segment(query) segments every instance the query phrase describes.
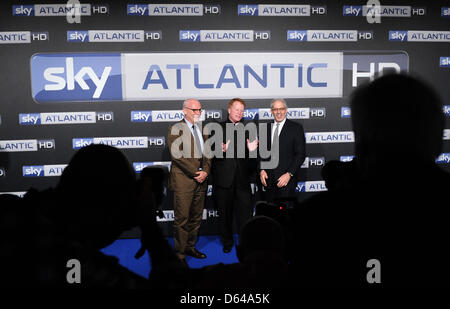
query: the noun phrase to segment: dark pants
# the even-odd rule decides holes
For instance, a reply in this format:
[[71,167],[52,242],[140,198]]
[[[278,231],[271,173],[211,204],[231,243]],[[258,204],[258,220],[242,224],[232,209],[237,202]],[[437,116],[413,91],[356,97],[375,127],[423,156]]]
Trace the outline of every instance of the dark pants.
[[184,253],[186,249],[193,249],[197,241],[198,230],[199,230],[202,219],[207,186],[206,183],[197,185],[196,191],[189,191],[185,192],[181,191],[174,191],[174,249],[176,254],[180,259],[185,257]]
[[265,201],[276,204],[281,202],[289,207],[292,207],[294,203],[293,201],[296,197],[295,191],[297,182],[292,179],[289,182],[285,187],[279,188],[276,186],[277,182],[274,178],[274,180],[268,181],[268,185],[265,189]]
[[218,186],[214,186],[215,203],[219,213],[220,232],[223,246],[230,247],[234,245],[233,236],[233,216],[236,220],[236,226],[239,232],[242,227],[247,220],[253,216],[253,209],[251,201],[251,192],[250,187],[238,187],[233,184],[231,188],[225,188]]

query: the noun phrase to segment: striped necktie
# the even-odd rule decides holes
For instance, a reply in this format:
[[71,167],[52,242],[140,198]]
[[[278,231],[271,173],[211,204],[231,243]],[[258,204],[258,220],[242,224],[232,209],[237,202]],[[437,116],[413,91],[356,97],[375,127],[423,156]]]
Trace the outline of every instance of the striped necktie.
[[193,133],[195,144],[197,148],[199,154],[202,155],[202,148],[200,143],[200,139],[198,135],[197,130],[195,125],[192,125]]

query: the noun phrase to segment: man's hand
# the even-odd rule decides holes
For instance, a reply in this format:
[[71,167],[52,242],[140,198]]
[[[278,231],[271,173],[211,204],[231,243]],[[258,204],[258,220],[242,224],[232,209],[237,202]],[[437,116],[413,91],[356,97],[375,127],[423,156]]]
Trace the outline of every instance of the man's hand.
[[252,142],[249,141],[249,139],[247,139],[247,147],[250,152],[251,152],[257,149],[258,145],[258,139],[256,139]]
[[226,152],[229,146],[230,142],[230,140],[228,140],[226,144],[222,143],[222,151],[225,152]]
[[197,176],[193,178],[197,181],[197,182],[202,183],[204,182],[208,175],[205,171],[200,171],[196,172],[196,174]]
[[278,188],[285,187],[288,183],[290,181],[291,177],[289,173],[286,173],[284,174],[278,178],[277,188],[278,186]]
[[261,170],[260,173],[260,178],[261,182],[265,187],[267,186],[266,179],[268,179],[268,176],[265,170]]

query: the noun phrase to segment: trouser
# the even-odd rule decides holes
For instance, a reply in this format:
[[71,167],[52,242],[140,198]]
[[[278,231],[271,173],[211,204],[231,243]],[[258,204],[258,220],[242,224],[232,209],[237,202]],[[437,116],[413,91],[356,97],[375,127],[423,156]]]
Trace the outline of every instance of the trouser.
[[296,182],[291,179],[288,184],[284,187],[278,188],[275,181],[271,181],[265,189],[265,197],[266,201],[272,203],[276,204],[281,202],[282,203],[289,207],[293,207],[294,202],[291,200],[295,200],[296,196],[295,192],[296,186]]
[[184,258],[186,249],[193,249],[197,241],[198,232],[202,219],[203,212],[207,187],[206,184],[199,184],[194,191],[187,192],[179,191],[174,191],[174,249],[178,258]]
[[214,188],[215,203],[219,213],[219,221],[221,238],[223,246],[229,247],[233,246],[234,241],[233,238],[233,216],[236,220],[236,226],[239,232],[247,220],[252,217],[253,211],[251,200],[251,194],[250,187],[246,188],[237,187],[233,185],[231,188],[224,188],[216,185]]

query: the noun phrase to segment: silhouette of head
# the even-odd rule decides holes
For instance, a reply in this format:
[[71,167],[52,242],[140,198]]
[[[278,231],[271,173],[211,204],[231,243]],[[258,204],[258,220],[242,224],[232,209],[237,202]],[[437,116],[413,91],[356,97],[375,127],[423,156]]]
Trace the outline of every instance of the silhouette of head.
[[56,189],[61,199],[60,207],[63,218],[73,236],[82,241],[88,241],[95,246],[101,248],[111,243],[125,230],[137,225],[137,207],[135,200],[136,177],[133,169],[126,157],[116,148],[105,145],[90,145],[81,149],[73,156],[68,165],[64,170]]
[[242,228],[242,229],[239,235],[239,243],[237,246],[237,255],[240,262],[243,262],[248,255],[254,252],[270,252],[283,255],[286,245],[283,231],[279,223],[273,219],[265,216],[256,216],[249,219]]
[[[368,84],[364,84],[356,89],[352,95],[351,100],[352,123],[355,134],[355,151],[359,163],[363,165],[370,165],[374,163],[394,161],[398,155],[405,154],[416,162],[433,162],[440,153],[442,145],[442,137],[445,121],[442,106],[438,96],[433,89],[422,81],[413,77],[402,74],[390,74],[379,78]],[[377,164],[377,168],[382,167],[384,164]]]
[[321,175],[325,182],[325,184],[328,190],[332,190],[333,189],[338,185],[340,180],[341,180],[342,174],[341,176],[342,172],[341,173],[343,162],[335,160],[332,160],[327,162],[321,170]]
[[167,167],[163,166],[148,166],[141,170],[140,178],[138,181],[138,189],[139,193],[145,190],[153,196],[155,204],[157,204],[153,206],[157,206],[161,205],[164,199],[165,192],[165,184],[167,177],[168,172]]

